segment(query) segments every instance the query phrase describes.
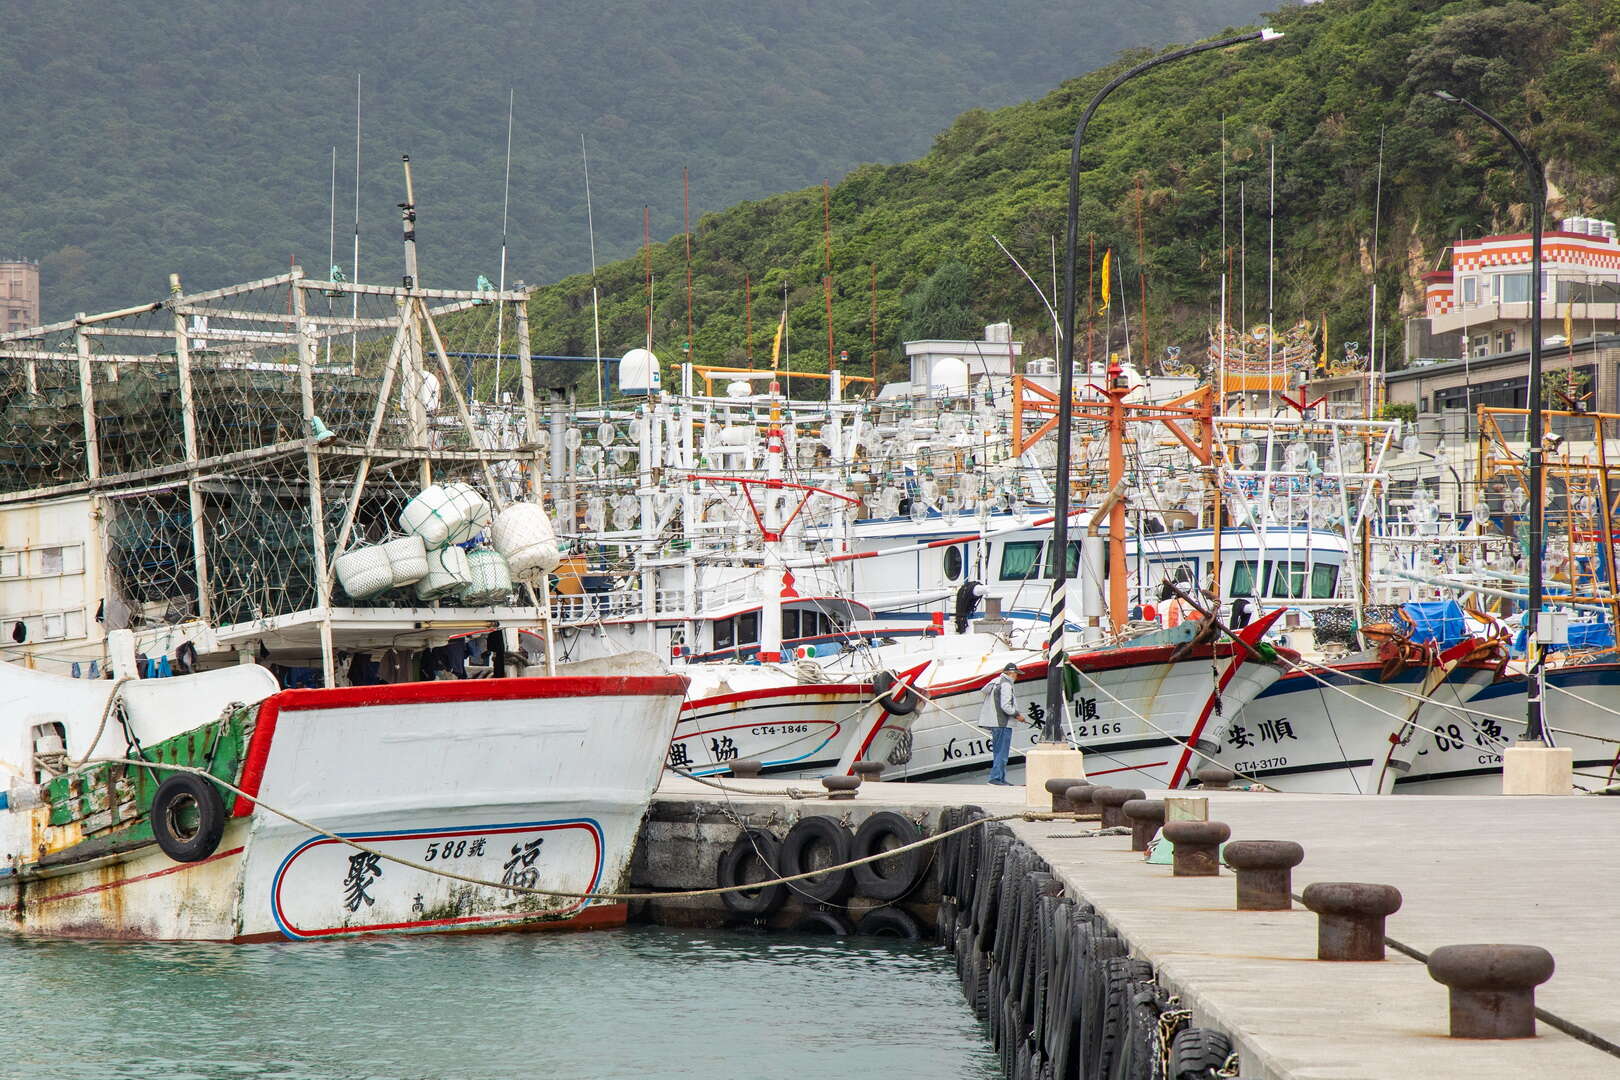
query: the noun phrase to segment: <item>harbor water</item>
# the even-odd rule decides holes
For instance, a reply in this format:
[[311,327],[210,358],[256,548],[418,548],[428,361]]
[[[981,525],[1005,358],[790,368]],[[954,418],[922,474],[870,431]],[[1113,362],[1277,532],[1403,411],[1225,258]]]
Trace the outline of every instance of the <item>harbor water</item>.
[[773,1075],[871,1075],[893,1080],[988,1080],[999,1075],[995,1058],[957,987],[949,955],[928,944],[739,932],[688,932],[637,926],[619,931],[459,938],[413,937],[250,946],[0,941],[0,993],[9,1004],[0,1017],[0,1076],[65,1080],[267,1078],[275,1080],[433,1080],[737,1078]]

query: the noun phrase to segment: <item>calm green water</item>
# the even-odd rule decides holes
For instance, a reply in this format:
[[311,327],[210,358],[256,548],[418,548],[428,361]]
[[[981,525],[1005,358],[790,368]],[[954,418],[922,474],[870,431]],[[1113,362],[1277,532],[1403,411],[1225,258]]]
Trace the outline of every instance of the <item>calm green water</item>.
[[990,1080],[998,1075],[994,1058],[960,992],[948,954],[929,946],[856,939],[694,932],[638,927],[617,931],[454,938],[421,937],[249,946],[0,942],[0,1076],[66,1080],[264,1078],[287,1080],[474,1080],[637,1078],[880,1077],[884,1080]]

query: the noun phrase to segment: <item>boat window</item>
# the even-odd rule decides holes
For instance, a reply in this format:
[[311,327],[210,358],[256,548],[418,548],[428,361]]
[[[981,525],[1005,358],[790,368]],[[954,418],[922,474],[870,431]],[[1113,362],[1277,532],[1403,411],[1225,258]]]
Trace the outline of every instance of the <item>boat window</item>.
[[758,611],[752,611],[738,616],[737,640],[739,645],[757,644],[759,639],[760,615]]
[[1011,541],[1003,543],[1000,571],[1000,580],[1025,580],[1033,577],[1038,564],[1043,541]]
[[[1078,576],[1078,570],[1080,555],[1080,541],[1070,541],[1067,562],[1066,578],[1072,579]],[[1056,577],[1055,553],[1049,552],[1046,561],[1044,576],[1049,579]]]
[[1305,563],[1297,561],[1285,562],[1267,562],[1271,583],[1267,595],[1283,598],[1302,598],[1305,594]]
[[1230,591],[1230,595],[1234,597],[1252,597],[1254,593],[1256,566],[1256,560],[1236,560],[1233,565]]
[[829,615],[818,611],[804,610],[792,610],[783,612],[783,640],[805,639],[836,634],[839,630],[837,622]]
[[959,546],[952,546],[945,549],[943,555],[943,565],[944,573],[946,581],[956,581],[961,578],[964,565],[963,549]]
[[43,784],[66,771],[68,761],[65,724],[61,722],[47,722],[32,726],[33,758],[35,769],[35,782]]
[[1338,565],[1327,563],[1318,563],[1312,569],[1311,597],[1319,599],[1336,597],[1337,576],[1340,569]]
[[725,619],[713,620],[713,648],[717,650],[731,648],[735,643],[735,619]]

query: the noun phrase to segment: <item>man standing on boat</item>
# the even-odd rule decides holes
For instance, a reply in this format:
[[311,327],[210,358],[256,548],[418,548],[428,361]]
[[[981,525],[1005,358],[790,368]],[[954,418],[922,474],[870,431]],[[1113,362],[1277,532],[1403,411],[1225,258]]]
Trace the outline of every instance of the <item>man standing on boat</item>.
[[1014,689],[1018,668],[1015,663],[1008,663],[1000,674],[985,686],[977,725],[990,732],[992,759],[989,784],[1011,786],[1004,776],[1011,743],[1012,720],[1024,721],[1024,716],[1019,712]]

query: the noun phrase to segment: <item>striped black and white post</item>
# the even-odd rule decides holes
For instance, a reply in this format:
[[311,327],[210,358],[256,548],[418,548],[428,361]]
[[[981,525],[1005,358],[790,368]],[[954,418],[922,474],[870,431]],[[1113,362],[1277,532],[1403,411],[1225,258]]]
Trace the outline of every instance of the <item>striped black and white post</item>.
[[1079,225],[1079,180],[1082,144],[1088,124],[1103,100],[1125,82],[1153,68],[1191,55],[1250,41],[1273,41],[1283,36],[1269,27],[1239,35],[1193,45],[1154,57],[1123,72],[1099,90],[1089,102],[1076,127],[1071,150],[1068,190],[1058,403],[1057,460],[1054,508],[1054,577],[1047,649],[1048,666],[1047,707],[1043,723],[1042,742],[1053,743],[1062,741],[1061,719],[1064,706],[1062,659],[1064,608],[1067,586],[1067,564],[1071,435],[1077,290],[1076,265]]

